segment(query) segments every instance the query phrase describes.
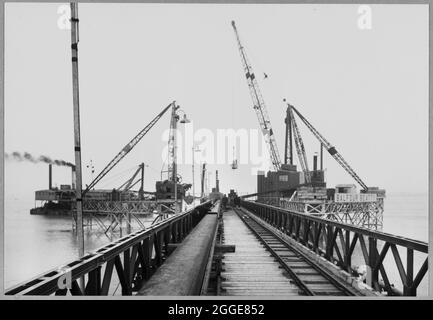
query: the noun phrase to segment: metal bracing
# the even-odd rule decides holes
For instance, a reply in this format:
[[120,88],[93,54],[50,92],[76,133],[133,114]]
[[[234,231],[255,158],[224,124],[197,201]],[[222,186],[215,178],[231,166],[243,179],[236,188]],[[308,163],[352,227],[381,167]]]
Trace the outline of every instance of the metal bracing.
[[[410,239],[343,223],[308,214],[250,201],[241,200],[241,206],[259,218],[277,229],[301,245],[336,265],[350,274],[357,275],[357,266],[351,262],[355,254],[362,253],[365,265],[368,266],[365,282],[368,287],[380,294],[412,296],[416,296],[418,287],[427,274],[428,266],[428,243]],[[388,274],[390,265],[384,263],[385,257],[392,255],[394,263],[391,267],[397,267],[399,274],[399,283],[392,284]],[[417,271],[415,268],[414,258],[415,253],[423,260]],[[405,264],[401,258],[400,251],[406,251]]]
[[118,214],[126,212],[135,214],[152,213],[155,209],[156,211],[157,203],[154,201],[113,201],[87,200],[83,202],[83,210],[86,212],[90,212],[99,214],[114,213],[118,213]]
[[327,201],[312,203],[291,200],[278,197],[262,197],[260,201],[262,203],[279,207],[300,213],[305,213],[344,223],[346,223],[374,230],[381,230],[383,226],[383,198],[373,202],[341,202]]
[[[115,291],[115,280],[119,281],[122,295],[131,295],[143,285],[163,262],[170,253],[169,244],[180,243],[199,222],[211,207],[212,202],[208,201],[188,211],[173,216],[142,231],[135,232],[85,255],[82,259],[72,261],[66,265],[51,270],[30,280],[6,290],[5,295],[113,295]],[[78,283],[79,278],[85,278],[85,285],[81,288]]]
[[272,164],[275,170],[279,170],[281,166],[281,162],[273,130],[264,100],[259,88],[255,75],[247,57],[245,50],[241,43],[234,21],[232,21],[232,26],[234,30],[243,66],[244,71],[252,100],[253,100],[253,107],[255,111],[270,154]]
[[124,221],[128,230],[132,230],[132,222],[135,222],[141,230],[145,229],[144,225],[141,221],[139,216],[153,214],[157,209],[158,204],[154,201],[111,201],[89,200],[83,201],[83,212],[89,216],[88,221],[95,221],[100,230],[107,234],[115,231],[123,227],[123,223]]

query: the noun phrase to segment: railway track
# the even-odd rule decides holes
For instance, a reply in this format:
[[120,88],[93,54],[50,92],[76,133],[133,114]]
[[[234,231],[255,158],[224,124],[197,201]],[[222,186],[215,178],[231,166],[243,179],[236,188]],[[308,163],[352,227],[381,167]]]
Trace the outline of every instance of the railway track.
[[[287,294],[294,295],[321,296],[352,296],[356,294],[347,287],[339,283],[330,276],[327,271],[321,268],[312,262],[264,225],[253,219],[250,215],[251,214],[238,209],[233,210],[252,233],[260,242],[271,255],[274,259],[274,266],[277,264],[279,268],[283,268],[286,271],[287,281],[291,286],[282,285],[281,280],[277,283],[270,283],[272,288],[266,289],[266,285],[270,285],[268,281],[261,284],[257,281],[255,287],[248,287],[251,291],[255,288],[259,291],[265,293],[268,291],[281,295]],[[229,279],[229,283],[245,281],[245,277],[251,277],[251,274],[242,276],[239,272],[238,275]],[[255,264],[255,259],[259,259],[258,263],[260,264],[260,257],[253,257],[247,261],[251,266]],[[222,287],[227,287],[227,280],[223,274]],[[247,263],[246,271],[249,273],[251,270]],[[230,263],[236,262],[231,258]]]

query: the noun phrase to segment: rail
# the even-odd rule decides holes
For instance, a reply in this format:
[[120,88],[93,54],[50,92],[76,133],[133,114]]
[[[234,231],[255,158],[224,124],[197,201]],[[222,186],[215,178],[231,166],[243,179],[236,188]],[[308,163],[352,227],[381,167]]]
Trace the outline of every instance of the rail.
[[[156,224],[143,231],[132,233],[116,241],[106,245],[79,259],[45,273],[30,280],[6,290],[5,295],[68,295],[109,295],[114,270],[120,283],[122,295],[132,295],[132,291],[137,291],[141,286],[163,262],[169,252],[169,243],[180,243],[186,236],[204,216],[213,203],[208,201],[180,214],[175,215]],[[86,288],[81,288],[78,284],[80,278],[84,278]]]
[[[418,286],[426,275],[428,267],[428,247],[427,243],[347,224],[342,223],[295,211],[250,201],[241,200],[241,206],[296,241],[352,275],[358,275],[356,268],[352,263],[357,245],[361,252],[367,269],[366,282],[368,286],[379,292],[383,290],[390,295],[416,296]],[[400,290],[390,283],[387,272],[390,267],[384,261],[390,251],[394,262],[393,267],[397,268],[403,290]],[[421,255],[422,263],[418,271],[414,271],[414,253]],[[406,264],[403,263],[399,248],[406,249]]]

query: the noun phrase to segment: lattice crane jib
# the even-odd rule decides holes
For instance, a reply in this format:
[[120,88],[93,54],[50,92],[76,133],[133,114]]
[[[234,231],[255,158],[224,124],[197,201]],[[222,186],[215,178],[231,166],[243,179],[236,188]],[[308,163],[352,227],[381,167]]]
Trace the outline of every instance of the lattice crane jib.
[[166,112],[167,110],[175,104],[175,102],[172,102],[166,107],[152,120],[118,153],[108,164],[89,185],[83,193],[83,196],[90,190],[108,173],[130,152],[147,133],[158,121]]
[[365,191],[368,190],[368,187],[358,175],[336,149],[336,148],[329,143],[310,123],[296,108],[292,106],[291,108],[299,117],[307,127],[325,148],[330,154],[349,174],[354,180],[358,182],[358,183]]
[[245,74],[251,97],[253,101],[253,107],[257,116],[259,123],[261,129],[269,152],[272,164],[275,170],[279,170],[281,167],[281,162],[273,130],[264,100],[259,88],[255,75],[247,57],[245,50],[241,43],[239,35],[234,21],[232,21],[232,26],[234,30]]
[[177,130],[177,126],[178,116],[176,112],[176,110],[180,107],[173,103],[172,108],[172,110],[170,122],[170,126],[168,144],[168,155],[167,166],[168,180],[174,182],[175,180],[176,171],[175,148],[176,143],[175,140],[175,130]]
[[308,162],[304,145],[301,135],[292,110],[292,108],[290,105],[289,109],[291,125],[293,131],[293,135],[296,149],[300,165],[304,174],[305,181],[306,183],[310,183],[311,181],[311,177],[308,165]]

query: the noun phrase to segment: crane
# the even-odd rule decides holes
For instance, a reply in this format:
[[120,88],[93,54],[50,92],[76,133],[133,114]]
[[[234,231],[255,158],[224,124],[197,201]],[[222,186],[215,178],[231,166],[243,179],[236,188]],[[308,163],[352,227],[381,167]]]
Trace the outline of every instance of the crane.
[[133,188],[137,182],[141,180],[140,179],[138,180],[134,183],[133,182],[138,174],[142,169],[142,166],[140,165],[132,176],[131,178],[130,178],[125,182],[118,188],[117,189],[123,192],[129,191],[132,187]]
[[288,112],[290,116],[291,126],[293,130],[293,133],[296,149],[298,156],[299,162],[304,173],[305,181],[306,184],[311,183],[311,175],[309,170],[307,158],[305,149],[303,141],[297,124],[295,118],[293,114],[293,108],[294,107],[289,104],[288,105]]
[[168,145],[168,160],[167,164],[168,180],[174,182],[178,180],[177,174],[176,161],[176,152],[175,147],[176,143],[175,138],[175,130],[177,130],[177,122],[179,119],[179,117],[176,112],[179,107],[180,106],[173,106],[172,111],[170,122],[170,127]]
[[291,110],[293,110],[299,117],[313,134],[326,149],[330,154],[358,183],[365,191],[369,190],[367,186],[358,175],[350,166],[346,161],[336,149],[336,148],[329,143],[309,122],[294,106],[291,106]]
[[[141,182],[139,192],[143,193],[144,191],[144,168],[150,166],[143,164],[145,163],[141,163],[138,167],[134,173],[131,178],[130,178],[121,185],[117,190],[124,192],[128,191],[131,189],[140,182]],[[141,176],[134,182],[135,179],[140,172]]]
[[[292,149],[293,144],[292,123],[291,118],[290,105],[288,105],[286,110],[286,114],[285,123],[286,124],[285,129],[285,147],[284,164],[294,165],[293,164],[293,153]],[[284,102],[286,101],[284,98]]]
[[270,154],[272,164],[275,170],[281,170],[281,161],[273,131],[268,113],[254,73],[251,65],[248,60],[245,50],[241,43],[239,35],[234,21],[231,22],[235,33],[240,54],[243,66],[249,89],[251,97],[253,101],[253,107],[255,111]]
[[82,197],[90,190],[109,172],[130,152],[147,133],[158,121],[166,112],[170,107],[175,108],[175,100],[166,107],[152,120],[148,124],[130,141],[128,143],[108,164],[97,176],[87,187],[84,191]]

